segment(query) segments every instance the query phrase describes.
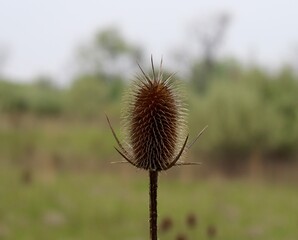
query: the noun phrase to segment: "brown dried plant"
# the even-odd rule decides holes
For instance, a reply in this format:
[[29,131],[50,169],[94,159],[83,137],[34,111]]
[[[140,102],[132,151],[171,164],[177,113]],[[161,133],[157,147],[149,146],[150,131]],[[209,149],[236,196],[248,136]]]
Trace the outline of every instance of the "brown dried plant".
[[198,219],[196,215],[193,213],[189,213],[186,218],[186,224],[188,227],[192,229],[196,227],[198,223]]
[[162,64],[162,60],[157,74],[155,70],[152,55],[151,58],[152,76],[147,75],[139,65],[142,75],[137,76],[135,80],[131,83],[131,87],[126,96],[125,101],[126,106],[123,110],[123,116],[124,130],[126,137],[125,141],[121,142],[118,138],[108,118],[107,120],[118,146],[114,148],[126,160],[121,162],[127,162],[138,168],[149,171],[150,185],[149,193],[150,195],[150,240],[157,240],[157,194],[158,172],[167,170],[174,166],[185,165],[196,165],[199,163],[190,163],[182,161],[181,157],[197,140],[206,128],[206,126],[189,145],[186,123],[187,110],[185,106],[181,92],[177,84],[173,79],[174,74],[167,77],[163,77]]

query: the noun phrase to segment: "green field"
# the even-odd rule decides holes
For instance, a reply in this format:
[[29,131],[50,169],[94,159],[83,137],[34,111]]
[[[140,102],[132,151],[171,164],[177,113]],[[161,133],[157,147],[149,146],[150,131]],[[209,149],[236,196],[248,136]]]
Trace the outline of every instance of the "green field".
[[[51,240],[84,239],[111,239],[148,239],[148,206],[147,175],[144,171],[131,170],[126,166],[120,166],[117,171],[108,168],[104,171],[96,173],[58,173],[53,174],[39,172],[34,175],[32,182],[26,183],[21,180],[20,172],[7,167],[2,167],[0,177],[0,239],[47,239]],[[174,226],[167,232],[160,232],[159,239],[175,239],[178,234],[187,234],[189,239],[209,239],[206,232],[209,225],[216,229],[215,239],[229,240],[233,239],[294,240],[298,238],[298,196],[297,185],[277,184],[244,180],[231,181],[221,179],[199,180],[181,178],[181,172],[185,169],[177,169],[168,174],[162,174],[160,178],[159,191],[159,221],[165,218],[171,218]],[[185,218],[191,213],[197,217],[197,226],[191,229],[187,226]]]

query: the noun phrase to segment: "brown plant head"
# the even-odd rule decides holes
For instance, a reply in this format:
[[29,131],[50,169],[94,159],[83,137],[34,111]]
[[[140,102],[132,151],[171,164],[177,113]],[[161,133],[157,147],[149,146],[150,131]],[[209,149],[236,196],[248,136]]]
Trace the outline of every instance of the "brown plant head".
[[134,162],[137,167],[142,169],[159,171],[167,169],[177,154],[181,145],[181,137],[183,140],[183,133],[185,133],[185,112],[181,95],[172,79],[172,75],[164,79],[161,68],[156,76],[152,58],[151,59],[152,67],[152,77],[150,77],[141,69],[143,75],[137,77],[137,79],[132,83],[131,88],[126,99],[127,107],[124,113],[124,121],[128,142],[131,147],[131,151]]
[[217,232],[217,230],[215,226],[213,225],[209,225],[207,228],[207,234],[209,238],[214,238],[216,236]]
[[115,148],[125,160],[138,168],[153,171],[159,171],[166,170],[176,165],[188,165],[197,163],[186,163],[179,161],[184,152],[198,139],[205,129],[203,129],[189,146],[186,146],[188,138],[186,123],[186,110],[182,93],[177,83],[173,78],[174,74],[167,77],[163,76],[161,59],[160,68],[157,75],[154,66],[152,56],[151,57],[152,72],[151,76],[145,73],[141,67],[139,66],[142,73],[132,83],[124,99],[123,115],[123,126],[124,134],[126,138],[122,144],[117,137],[108,119],[109,125],[120,149]]
[[186,218],[186,223],[189,228],[193,228],[196,227],[198,220],[197,221],[197,216],[193,213],[189,213]]
[[173,226],[173,222],[171,218],[169,217],[167,217],[163,219],[162,220],[160,224],[160,227],[159,228],[161,232],[168,232]]
[[178,240],[187,240],[188,239],[186,235],[184,234],[178,234],[175,239]]

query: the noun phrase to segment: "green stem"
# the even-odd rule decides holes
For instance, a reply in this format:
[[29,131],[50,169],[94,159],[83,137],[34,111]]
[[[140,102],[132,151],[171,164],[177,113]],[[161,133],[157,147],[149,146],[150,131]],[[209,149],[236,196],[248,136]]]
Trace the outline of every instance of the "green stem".
[[149,192],[150,198],[150,203],[149,207],[150,213],[150,239],[153,240],[157,240],[157,196],[158,178],[158,171],[149,171],[150,183],[150,188]]

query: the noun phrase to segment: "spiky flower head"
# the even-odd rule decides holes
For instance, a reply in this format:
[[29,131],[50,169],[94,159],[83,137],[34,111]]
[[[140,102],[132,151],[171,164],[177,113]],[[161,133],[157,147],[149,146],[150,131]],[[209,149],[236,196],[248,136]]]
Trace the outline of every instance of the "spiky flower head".
[[[126,94],[124,102],[123,115],[123,126],[125,137],[123,145],[118,139],[110,124],[112,131],[120,149],[115,148],[128,162],[139,168],[151,171],[159,171],[166,170],[176,165],[189,165],[179,161],[185,150],[191,146],[186,147],[188,139],[186,123],[186,111],[183,96],[177,83],[173,78],[173,74],[164,78],[162,70],[162,59],[158,73],[156,74],[152,58],[151,56],[152,74],[150,75],[146,74],[140,66],[141,73],[131,84],[130,88]],[[195,140],[201,135],[202,131]]]
[[173,74],[167,77],[163,77],[162,66],[162,59],[161,61],[160,68],[157,75],[155,72],[153,61],[151,57],[152,69],[151,77],[140,68],[142,75],[137,76],[132,83],[125,100],[127,106],[124,110],[123,114],[125,134],[127,135],[127,141],[130,148],[130,156],[135,166],[147,170],[154,170],[159,171],[167,169],[178,154],[183,143],[181,140],[185,140],[186,126],[185,121],[186,113],[182,94],[173,78]]

